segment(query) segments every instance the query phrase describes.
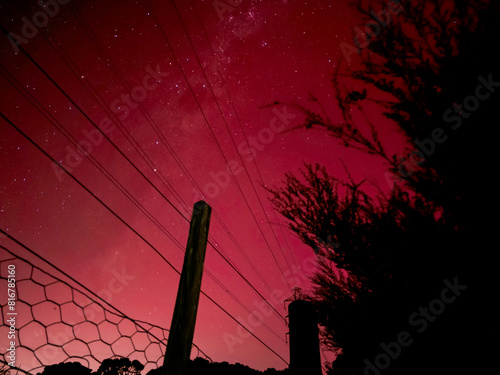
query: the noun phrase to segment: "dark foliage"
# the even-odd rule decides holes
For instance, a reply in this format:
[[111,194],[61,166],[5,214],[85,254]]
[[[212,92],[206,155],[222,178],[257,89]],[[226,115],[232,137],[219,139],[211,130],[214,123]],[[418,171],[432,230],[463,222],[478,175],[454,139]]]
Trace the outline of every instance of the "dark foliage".
[[45,367],[43,372],[37,375],[90,375],[88,374],[97,375],[140,375],[144,367],[138,360],[131,361],[127,358],[114,358],[112,359],[105,359],[101,364],[98,370],[95,372],[78,362],[65,362]]
[[[487,324],[488,302],[491,298],[488,264],[492,262],[487,243],[492,231],[490,212],[495,210],[487,179],[491,172],[491,162],[496,153],[493,137],[489,136],[500,100],[499,88],[490,87],[490,95],[473,111],[455,110],[467,97],[475,96],[477,86],[485,80],[500,83],[500,57],[494,50],[500,34],[496,24],[500,18],[500,5],[493,1],[432,1],[401,1],[401,10],[357,56],[355,63],[344,71],[338,68],[331,81],[337,101],[326,106],[311,94],[310,99],[318,107],[317,111],[296,103],[288,103],[303,113],[305,118],[295,129],[321,128],[332,136],[332,140],[385,160],[397,180],[390,195],[372,199],[362,191],[367,182],[341,181],[331,176],[320,165],[307,165],[299,178],[287,173],[284,187],[272,189],[273,204],[290,221],[290,226],[311,249],[320,249],[319,272],[312,278],[316,288],[311,294],[319,311],[323,343],[338,354],[329,371],[333,374],[363,373],[367,359],[372,361],[382,350],[380,344],[394,341],[401,331],[407,330],[414,334],[412,345],[386,368],[382,373],[477,373],[487,343],[481,334],[491,328]],[[424,334],[417,333],[409,327],[409,316],[440,296],[444,280],[456,278],[468,289]],[[372,122],[366,108],[375,106],[391,121],[395,122],[410,145],[401,155],[389,154],[379,134],[386,124]],[[430,139],[437,128],[448,136],[415,162],[416,141]],[[357,3],[357,9],[373,22],[373,8],[377,12],[386,7],[384,1]],[[452,121],[444,115],[449,109],[456,118]],[[339,120],[332,120],[330,113],[340,113]]]
[[[190,362],[187,375],[287,375],[289,370],[282,370],[268,369],[262,372],[263,371],[254,370],[247,366],[238,363],[234,364],[230,364],[227,362],[209,362],[208,360],[198,357],[191,361]],[[162,375],[163,368],[159,368],[151,371],[146,375]]]
[[142,365],[138,360],[131,361],[127,358],[116,358],[112,359],[107,359],[102,362],[99,368],[95,374],[98,375],[140,375],[140,372],[144,369],[144,365]]
[[40,374],[43,375],[89,375],[93,371],[78,362],[67,362],[65,363],[61,363],[45,367],[43,372]]
[[[97,371],[93,373],[90,369],[77,362],[63,363],[45,367],[44,371],[40,375],[88,375],[92,373],[92,375],[140,375],[144,367],[138,360],[131,361],[127,358],[114,358],[104,360]],[[289,370],[276,370],[271,368],[264,371],[259,371],[238,363],[235,364],[211,362],[205,359],[199,357],[190,361],[187,375],[261,375],[287,375]],[[161,367],[150,371],[146,375],[162,375],[163,368]]]

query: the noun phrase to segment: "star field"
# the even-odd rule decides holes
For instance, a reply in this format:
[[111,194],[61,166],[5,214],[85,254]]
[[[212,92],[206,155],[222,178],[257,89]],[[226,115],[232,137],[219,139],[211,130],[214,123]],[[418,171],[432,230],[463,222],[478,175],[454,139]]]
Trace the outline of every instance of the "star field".
[[[327,106],[333,99],[330,77],[342,54],[338,43],[352,39],[352,28],[359,19],[347,1],[294,2],[239,1],[239,5],[222,1],[72,1],[60,5],[32,37],[23,36],[23,18],[30,20],[41,8],[34,0],[1,5],[0,23],[7,30],[27,40],[19,44],[33,58],[38,67],[4,35],[1,40],[0,111],[59,164],[65,168],[66,173],[3,119],[0,125],[0,156],[3,170],[0,179],[0,227],[94,291],[109,283],[111,271],[124,269],[135,278],[111,302],[131,316],[169,327],[178,283],[178,275],[117,217],[131,226],[175,266],[181,270],[192,204],[203,197],[213,208],[210,232],[214,246],[207,249],[206,270],[216,278],[204,275],[202,289],[239,320],[246,321],[249,314],[233,297],[254,312],[261,300],[214,249],[218,250],[268,299],[273,290],[279,290],[281,301],[293,294],[281,273],[315,255],[285,227],[285,221],[276,215],[262,186],[277,186],[288,171],[297,172],[305,163],[321,162],[335,176],[345,177],[344,162],[355,179],[370,178],[384,183],[384,164],[342,147],[321,131],[287,131],[301,120],[300,114],[289,109],[264,107],[276,100],[310,106],[309,91]],[[284,362],[251,336],[240,344],[228,346],[223,333],[237,334],[238,325],[206,298],[201,297],[194,342],[216,361],[239,362],[260,370],[286,367]],[[288,359],[287,327],[275,313],[252,331],[283,357]],[[2,242],[22,254],[22,249],[3,238]],[[67,171],[90,190],[95,198],[70,177]],[[283,315],[287,315],[281,302],[274,307]]]

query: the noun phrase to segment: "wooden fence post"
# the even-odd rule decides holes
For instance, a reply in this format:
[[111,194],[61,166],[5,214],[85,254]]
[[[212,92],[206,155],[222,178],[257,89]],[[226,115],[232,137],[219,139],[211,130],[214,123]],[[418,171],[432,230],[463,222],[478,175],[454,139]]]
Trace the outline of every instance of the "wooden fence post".
[[182,271],[173,315],[170,330],[164,362],[164,366],[163,375],[186,375],[190,357],[197,313],[206,250],[207,244],[211,211],[211,207],[205,201],[198,201],[194,206]]

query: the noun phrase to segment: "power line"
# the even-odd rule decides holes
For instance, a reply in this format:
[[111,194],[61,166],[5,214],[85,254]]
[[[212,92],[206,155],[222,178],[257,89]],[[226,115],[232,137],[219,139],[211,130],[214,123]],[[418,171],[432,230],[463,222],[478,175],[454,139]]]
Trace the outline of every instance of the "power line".
[[[95,35],[83,16],[80,13],[74,4],[70,4],[69,6],[81,27],[94,45],[100,54],[105,57],[108,62],[108,66],[118,78],[126,90],[130,93],[132,90],[127,81],[113,62],[113,61],[104,50],[96,35]],[[153,129],[176,162],[186,174],[186,176],[190,179],[191,183],[195,184],[195,181],[189,173],[179,157],[173,148],[163,135],[158,126],[144,107],[141,102],[137,102],[137,106],[148,123]],[[178,195],[178,200],[188,212],[189,208]],[[155,167],[154,169],[156,173],[160,174],[161,173],[160,169]]]
[[[48,264],[56,270],[89,293],[97,299],[97,301],[93,301],[101,307],[104,308],[103,303],[107,305],[120,314],[126,318],[130,320],[136,322],[131,318],[114,306],[109,302],[102,299],[95,293],[91,290],[52,263],[47,260],[17,239],[12,236],[7,232],[0,228],[0,233],[1,233],[39,259],[40,259]],[[0,247],[14,256],[19,257],[7,248],[0,244]],[[161,339],[151,334],[156,339],[161,342]],[[25,261],[32,266],[34,265],[31,262],[24,260]],[[143,330],[147,331],[144,327],[138,326]],[[69,286],[66,282],[65,284]]]
[[[145,214],[147,218],[153,222],[159,229],[177,245],[181,252],[184,252],[183,247],[180,243],[140,202],[98,161],[90,153],[84,154],[100,172],[111,181],[112,184],[117,188],[140,210]],[[30,103],[55,127],[74,145],[76,146],[77,140],[66,130],[62,124],[49,113],[33,95],[23,88],[17,80],[7,71],[8,77],[6,77],[4,72],[0,72],[17,90],[21,92]],[[206,270],[207,275],[224,291],[234,300],[250,314],[253,315],[255,314],[246,306],[217,279],[209,270]],[[280,338],[279,334],[274,331],[271,327],[264,323],[263,325],[277,337]],[[1,70],[5,70],[5,68],[0,65]],[[18,85],[13,85],[15,81]]]
[[[182,213],[176,207],[144,174],[119,148],[90,118],[82,109],[55,81],[31,56],[25,49],[18,45],[18,47],[23,53],[56,87],[77,109],[103,136],[130,164],[173,208],[189,223],[189,219]],[[285,318],[265,299],[262,295],[221,252],[220,250],[209,241],[209,243],[215,250],[243,279],[264,301],[267,304],[278,314],[282,320],[286,322]],[[11,38],[1,24],[0,29],[10,38]],[[61,167],[57,162],[54,163]],[[63,168],[64,171],[68,172],[67,170]]]
[[[237,110],[227,87],[223,76],[219,68],[215,68],[216,71],[219,77],[232,109],[234,111],[240,130],[241,130],[247,144],[249,144],[248,138],[242,124],[241,118]],[[196,10],[196,13],[211,52],[215,58],[216,55],[202,19],[197,8],[193,6]],[[250,181],[253,189],[259,201],[260,205],[265,215],[266,212],[255,187],[242,158],[240,154],[238,153],[243,166]],[[280,228],[281,234],[285,241],[286,246],[296,267],[297,265],[295,258],[291,250],[287,239],[281,227]],[[261,181],[263,182],[264,180],[259,167],[253,153],[251,153],[251,157]],[[269,225],[276,241],[289,268],[290,267],[282,250],[279,244],[279,242],[273,227]],[[273,209],[272,211],[276,220],[278,220],[275,210]],[[267,198],[270,198],[268,191],[265,189]],[[232,134],[229,130],[228,126],[226,126],[232,139]],[[233,144],[236,146],[233,140]]]
[[[136,170],[144,178],[149,181],[149,180],[135,165],[116,145],[95,123],[86,113],[62,88],[32,57],[23,47],[18,44],[16,45],[19,49],[43,74],[75,107],[103,136],[107,140]],[[156,190],[181,216],[187,219],[182,212],[179,211],[163,193],[156,188]],[[17,43],[8,33],[6,29],[0,24],[0,29],[13,41],[11,42]],[[155,185],[151,183],[152,187]],[[59,164],[56,162],[58,166]]]
[[[55,265],[12,236],[5,231],[0,227],[0,232],[33,255],[40,259],[52,267],[73,282],[82,288],[87,292],[97,299],[92,301],[104,309],[103,303],[107,305],[115,311],[120,314],[127,319],[133,322],[140,328],[148,333],[159,342],[162,342],[162,340],[154,335],[154,334],[148,331],[145,327],[141,326],[140,322],[130,317],[107,301],[104,300],[91,290]],[[28,264],[33,267],[37,268],[35,265],[26,259],[22,258],[1,244],[0,247],[15,257],[21,259]],[[202,354],[208,358],[211,358],[203,352],[197,345],[193,344]],[[73,287],[63,280],[58,280],[63,284],[72,288]]]
[[[132,227],[103,201],[98,197],[79,180],[64,167],[59,164],[44,150],[20,129],[0,111],[0,116],[34,146],[53,162],[66,172],[70,177],[93,197],[102,205],[114,216],[127,227],[150,247],[180,276],[181,274],[152,244]],[[200,292],[234,321],[243,328],[275,355],[288,365],[288,363],[276,352],[234,317],[211,297],[203,291]],[[0,231],[10,238],[14,238],[0,228]],[[15,242],[24,247],[19,241]]]
[[[212,88],[212,85],[202,65],[197,52],[193,44],[190,36],[174,0],[172,0],[176,13],[181,23],[190,45],[195,55],[198,64],[207,83],[207,86],[216,104],[219,113],[222,119],[226,129],[234,146],[254,192],[258,200],[260,206],[265,216],[267,216],[266,211],[264,207],[250,175],[241,155],[238,151],[238,148],[228,124],[220,106],[219,102]],[[272,256],[289,288],[291,289],[283,273],[283,271],[264,234],[257,220],[246,199],[245,200],[260,231]],[[282,253],[288,268],[291,269],[286,258],[283,253],[276,236],[272,227],[270,227],[277,242],[279,248]],[[239,184],[237,183],[242,195],[244,196],[243,192]],[[236,178],[231,170],[231,171],[236,182]]]
[[[130,87],[109,56],[104,51],[98,39],[87,24],[85,20],[80,14],[78,9],[71,5],[70,6],[78,21],[101,55],[105,57],[109,65],[127,90],[130,91]],[[163,135],[161,131],[142,105],[138,103],[139,108],[164,145],[191,182],[200,195],[204,196],[203,192],[182,162],[175,151]],[[259,277],[268,290],[272,293],[272,289],[258,271],[234,236],[231,233],[216,210],[212,210],[213,214],[224,229],[239,251],[240,251],[254,271]],[[220,254],[217,244],[215,246],[212,242],[214,241],[212,236],[210,236],[209,244]],[[266,300],[264,299],[267,304],[285,321],[284,317]],[[171,51],[187,83],[189,84],[175,55],[171,49]],[[233,264],[229,265],[240,273]],[[196,101],[196,95],[192,92],[193,96]],[[228,259],[223,259],[227,262],[230,263]],[[224,258],[229,258],[226,256],[220,255]],[[259,291],[258,295],[263,298]],[[199,107],[203,115],[203,110]],[[256,291],[252,284],[252,288]],[[153,12],[150,13],[154,16]]]
[[[139,209],[154,223],[175,243],[177,240],[173,236],[126,188],[90,153],[85,153],[84,156],[118,189]],[[78,142],[64,127],[59,121],[52,116],[32,94],[25,90],[15,78],[0,64],[1,73],[20,93],[24,95],[27,100],[57,129],[75,146],[77,146]],[[8,75],[8,78],[5,74],[4,69]]]
[[[236,150],[243,167],[259,202],[261,208],[262,208],[264,215],[267,215],[255,187],[240,153],[239,153],[234,139],[216,96],[212,88],[212,85],[209,80],[199,58],[199,57],[193,44],[183,20],[176,5],[175,0],[172,0],[176,13],[181,23],[190,45],[195,55],[198,64],[207,83],[210,92],[215,102],[224,124],[230,136],[232,143]],[[292,289],[285,277],[282,269],[263,231],[241,188],[241,187],[237,181],[231,168],[230,169],[233,177],[244,199],[261,234],[264,239],[269,250],[284,280],[290,289]],[[290,268],[285,257],[284,258],[288,268]],[[228,163],[223,153],[222,153],[227,165]],[[215,134],[211,132],[215,139]],[[277,241],[276,235],[275,237]]]
[[[199,101],[195,94],[193,89],[184,71],[181,66],[179,61],[160,23],[154,14],[153,10],[148,0],[147,3],[153,17],[159,26],[162,36],[163,36],[170,51],[177,63],[184,79],[200,111],[206,125],[226,165],[229,165],[229,163],[215,134],[206,115],[203,110]],[[252,210],[248,201],[231,168],[229,168],[231,175],[235,182],[257,226],[265,241],[280,271],[287,286],[291,289],[290,285],[284,275],[280,265],[277,261],[263,232]]]
[[[56,51],[61,59],[94,98],[105,112],[111,117],[113,122],[132,145],[133,147],[169,191],[179,202],[187,213],[190,209],[177,192],[162,173],[161,169],[157,167],[127,129],[123,123],[108,107],[105,102],[91,83],[90,81],[83,79],[83,75],[71,58],[62,48],[49,37],[45,37],[45,31],[41,31],[42,35],[51,45]],[[130,92],[131,90],[126,80],[112,61],[107,56],[95,35],[79,12],[77,8],[71,8],[75,16],[87,35],[94,45],[100,54],[104,56],[109,62],[108,66],[111,66],[114,73],[119,79],[124,87]],[[148,121],[151,121],[150,116],[146,117],[147,110],[141,105],[140,107],[141,111]],[[189,177],[190,175],[186,168],[182,165],[180,165]],[[224,253],[223,249],[219,246],[217,250],[224,254],[228,258]],[[215,213],[217,218],[221,223],[225,227],[219,216]],[[188,217],[182,216],[188,222]],[[214,242],[213,235],[209,235]],[[174,152],[172,148],[169,152]],[[226,227],[226,231],[229,232]]]

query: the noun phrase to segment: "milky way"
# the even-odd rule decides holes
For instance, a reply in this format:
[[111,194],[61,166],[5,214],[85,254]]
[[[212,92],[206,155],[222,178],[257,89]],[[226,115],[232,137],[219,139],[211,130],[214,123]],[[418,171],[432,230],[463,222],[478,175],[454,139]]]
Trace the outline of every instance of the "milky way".
[[[110,302],[131,317],[169,327],[179,276],[152,248],[157,249],[177,270],[181,270],[193,202],[204,198],[212,207],[211,244],[208,248],[202,289],[277,353],[273,353],[206,298],[201,296],[194,342],[215,361],[240,362],[258,369],[287,367],[278,355],[288,361],[287,326],[276,313],[263,314],[262,300],[220,255],[224,255],[283,316],[287,314],[282,301],[292,295],[291,286],[310,287],[304,276],[312,272],[313,251],[302,244],[286,226],[285,221],[274,212],[263,187],[279,186],[286,172],[296,172],[306,163],[321,162],[335,176],[345,178],[344,163],[355,180],[366,178],[385,185],[383,163],[342,147],[322,131],[290,131],[302,118],[291,106],[265,107],[276,100],[311,106],[307,92],[311,92],[327,105],[334,100],[329,80],[342,55],[339,43],[352,40],[352,27],[359,21],[348,1],[282,2],[177,1],[175,7],[171,1],[72,1],[48,2],[45,8],[31,1],[1,6],[1,24],[40,67],[36,66],[5,34],[1,39],[1,112],[108,207],[108,209],[4,120],[0,123],[1,187],[0,227],[92,290],[104,290],[116,274],[125,275],[124,288],[113,294]],[[256,324],[234,296],[251,310],[264,316],[263,324]],[[4,238],[1,242],[21,256],[28,256],[23,249]]]

